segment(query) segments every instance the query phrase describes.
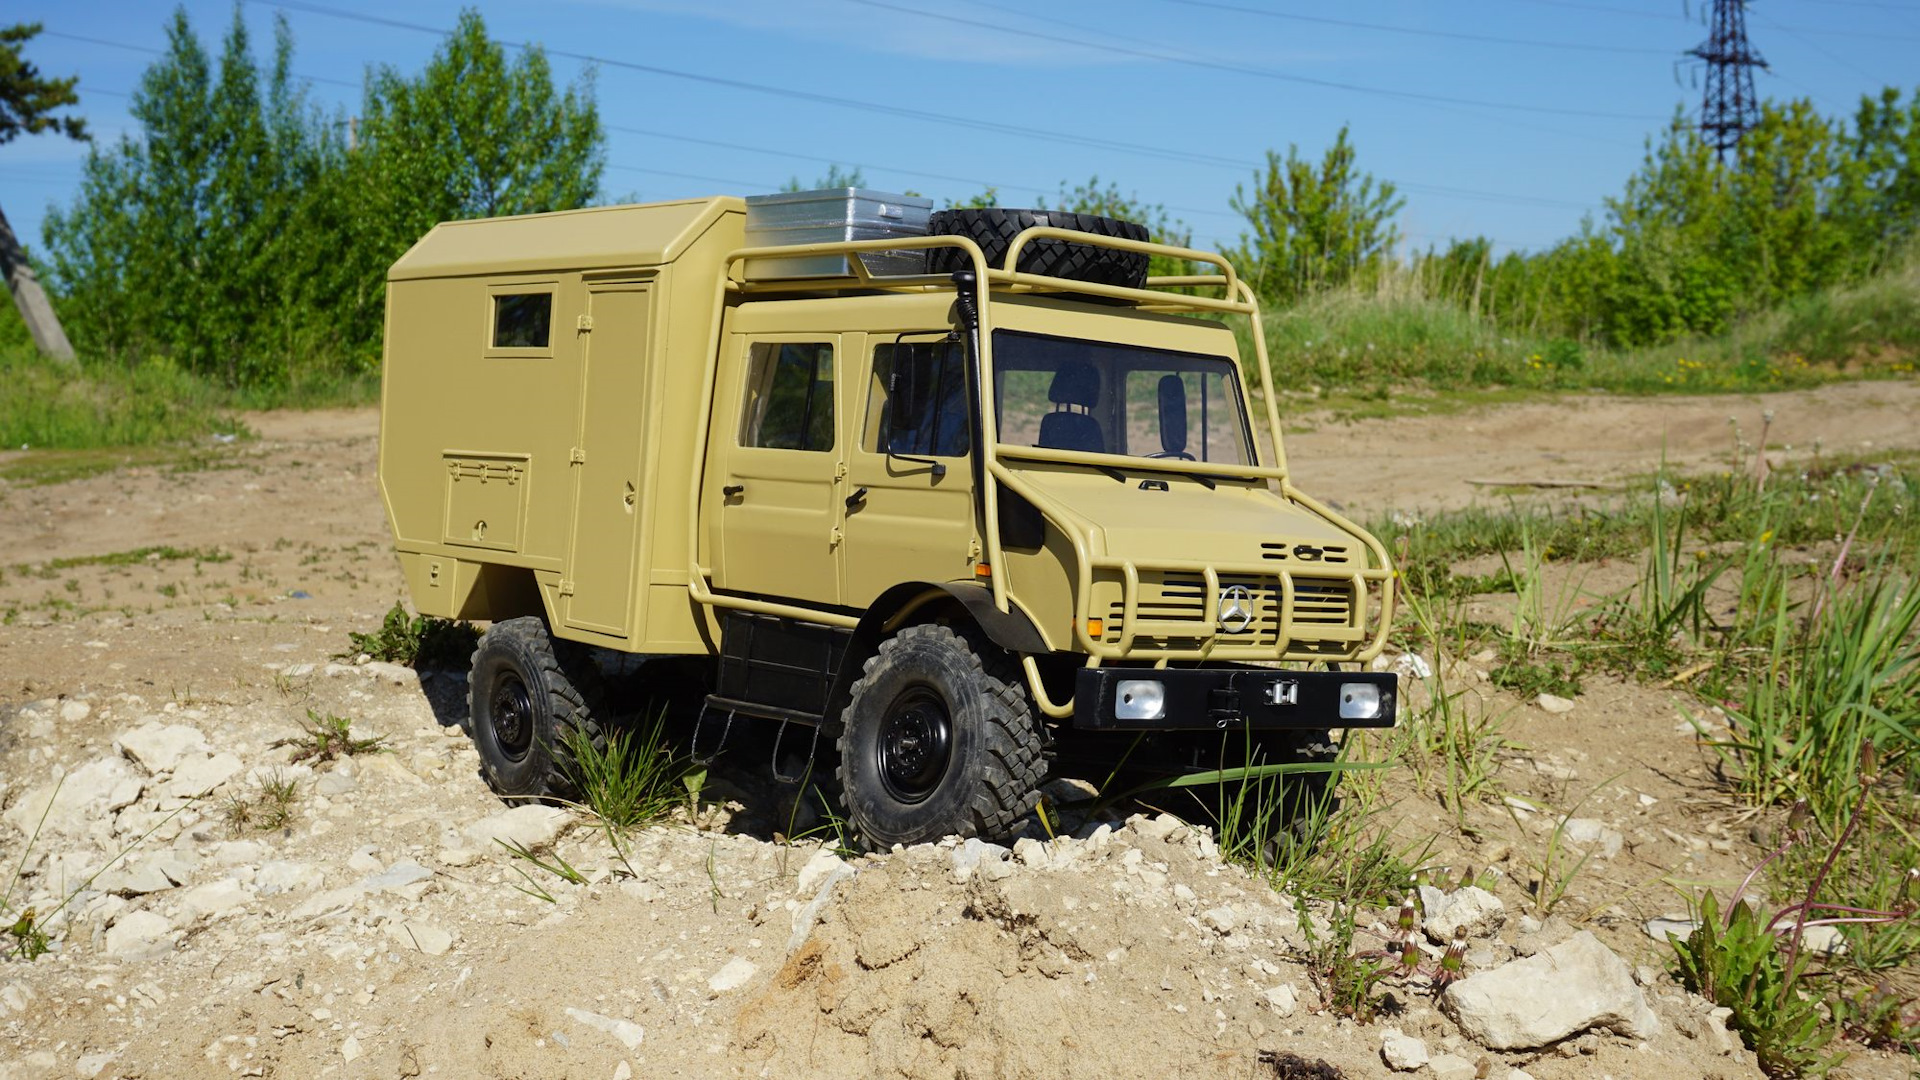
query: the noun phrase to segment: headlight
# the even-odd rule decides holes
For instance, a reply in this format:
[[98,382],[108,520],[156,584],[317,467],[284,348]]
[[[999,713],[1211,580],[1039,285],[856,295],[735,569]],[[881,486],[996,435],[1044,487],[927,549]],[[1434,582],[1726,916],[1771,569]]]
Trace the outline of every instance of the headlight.
[[1115,718],[1122,720],[1156,720],[1165,717],[1165,691],[1163,682],[1150,680],[1124,680],[1116,683]]
[[1341,683],[1339,690],[1339,718],[1343,720],[1368,720],[1378,718],[1381,712],[1381,697],[1379,685],[1372,683]]

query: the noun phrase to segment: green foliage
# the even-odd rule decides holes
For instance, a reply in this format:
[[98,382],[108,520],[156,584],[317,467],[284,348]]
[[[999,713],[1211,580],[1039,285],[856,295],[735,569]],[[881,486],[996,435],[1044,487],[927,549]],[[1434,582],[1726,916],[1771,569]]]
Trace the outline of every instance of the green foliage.
[[321,713],[310,708],[302,725],[303,738],[290,741],[296,748],[290,760],[294,762],[309,760],[320,762],[386,750],[387,736],[358,737],[351,732],[352,722],[350,718]]
[[472,11],[417,78],[382,67],[370,75],[357,123],[315,108],[291,71],[293,42],[284,18],[277,19],[271,58],[259,64],[238,9],[216,57],[200,44],[182,8],[167,23],[168,50],[143,76],[130,109],[141,131],[90,153],[74,205],[49,214],[45,227],[49,280],[63,308],[89,313],[72,326],[78,349],[96,361],[131,370],[158,360],[224,387],[298,399],[375,369],[380,342],[386,268],[435,223],[454,218],[560,209],[583,205],[598,194],[601,131],[589,84],[556,94],[543,54],[531,49],[510,65]]
[[700,772],[696,783],[688,761],[669,752],[664,739],[664,710],[637,731],[612,730],[599,747],[581,731],[570,730],[564,738],[567,756],[583,802],[608,828],[624,831],[665,818],[683,805],[696,808],[699,786],[704,783],[704,771]]
[[92,365],[77,375],[42,356],[30,346],[0,348],[0,448],[72,449],[163,444],[194,440],[206,442],[215,434],[252,436],[232,410],[225,395],[160,358],[121,369]]
[[1350,283],[1378,270],[1400,237],[1392,220],[1404,204],[1392,182],[1381,182],[1356,168],[1356,156],[1345,125],[1316,168],[1291,145],[1284,159],[1268,150],[1264,172],[1256,173],[1251,190],[1238,185],[1230,206],[1247,220],[1252,233],[1243,235],[1233,258],[1260,298],[1282,304]]
[[46,79],[23,55],[23,46],[42,31],[42,24],[36,22],[0,27],[0,146],[23,134],[30,135],[51,131],[79,141],[89,138],[83,118],[49,116],[58,109],[77,104],[77,77]]
[[1784,956],[1777,936],[1748,903],[1733,903],[1723,919],[1714,895],[1707,893],[1694,913],[1698,927],[1684,940],[1670,933],[1669,942],[1675,951],[1675,973],[1686,988],[1732,1011],[1729,1024],[1758,1056],[1761,1065],[1770,1075],[1821,1076],[1845,1056],[1822,1053],[1836,1033],[1816,1001],[1794,986],[1812,965],[1808,954]]
[[1315,931],[1312,918],[1306,917],[1307,899],[1303,895],[1297,906],[1302,913],[1300,927],[1307,944],[1303,959],[1311,982],[1319,995],[1322,1009],[1363,1024],[1371,1022],[1383,1004],[1378,992],[1380,985],[1400,969],[1397,961],[1384,955],[1360,954],[1354,950],[1355,913],[1352,904],[1333,904],[1328,913],[1328,928],[1324,931]]
[[452,621],[421,615],[409,615],[402,603],[396,602],[385,615],[379,630],[369,633],[349,632],[350,649],[341,658],[364,653],[373,659],[419,668],[448,668],[461,666],[468,662],[477,643],[478,633],[470,623]]

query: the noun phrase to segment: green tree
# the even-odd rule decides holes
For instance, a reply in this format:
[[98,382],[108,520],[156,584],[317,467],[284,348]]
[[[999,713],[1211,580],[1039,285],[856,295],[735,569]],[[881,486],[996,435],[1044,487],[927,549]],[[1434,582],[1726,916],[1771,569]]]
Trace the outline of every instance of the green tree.
[[291,358],[311,337],[290,328],[325,324],[322,315],[301,308],[298,266],[313,238],[298,231],[302,203],[317,195],[292,181],[312,173],[323,129],[289,72],[293,41],[283,18],[275,21],[274,61],[264,75],[254,61],[246,25],[237,7],[217,61],[200,44],[183,9],[169,19],[167,52],[144,73],[130,109],[142,133],[89,153],[74,206],[49,214],[45,227],[51,265],[68,302],[91,313],[75,332],[93,352],[130,364],[158,357],[236,388],[282,384]]
[[47,79],[23,56],[23,46],[43,30],[41,23],[23,23],[0,28],[0,146],[23,134],[54,132],[78,140],[88,139],[84,118],[50,116],[57,110],[77,104],[77,77]]
[[1287,304],[1312,293],[1345,284],[1379,269],[1400,237],[1393,220],[1404,204],[1392,182],[1379,181],[1356,167],[1356,153],[1344,126],[1317,167],[1300,155],[1297,146],[1290,146],[1284,159],[1268,150],[1265,168],[1255,176],[1252,187],[1238,186],[1230,204],[1252,227],[1232,254],[1240,271],[1263,300]]
[[482,15],[469,8],[421,73],[410,77],[389,66],[370,72],[357,128],[357,144],[332,191],[332,204],[320,213],[340,237],[339,262],[327,269],[323,286],[359,365],[371,370],[380,346],[387,268],[424,234],[442,221],[556,211],[586,206],[598,198],[604,166],[604,134],[589,73],[563,91],[556,89],[545,53],[534,46],[510,61],[501,45],[489,38]]

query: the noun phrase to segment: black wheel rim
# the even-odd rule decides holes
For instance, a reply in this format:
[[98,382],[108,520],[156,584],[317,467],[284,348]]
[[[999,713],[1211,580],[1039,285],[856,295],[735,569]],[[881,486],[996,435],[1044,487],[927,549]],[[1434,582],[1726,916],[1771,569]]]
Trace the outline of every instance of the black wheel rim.
[[523,760],[531,746],[534,723],[532,704],[526,686],[518,676],[510,672],[502,672],[496,677],[489,699],[489,720],[496,744],[503,756],[512,761]]
[[950,714],[943,699],[929,688],[912,688],[896,698],[883,716],[876,745],[878,772],[887,793],[903,803],[917,803],[926,799],[936,790],[947,771],[952,755],[952,726]]

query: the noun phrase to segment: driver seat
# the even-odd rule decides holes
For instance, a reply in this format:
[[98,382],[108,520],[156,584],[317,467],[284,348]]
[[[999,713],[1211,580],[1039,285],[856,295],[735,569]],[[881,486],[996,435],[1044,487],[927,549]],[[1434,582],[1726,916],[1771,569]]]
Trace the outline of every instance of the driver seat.
[[1090,413],[1099,400],[1100,378],[1098,370],[1085,361],[1071,361],[1062,365],[1053,378],[1048,397],[1057,408],[1041,418],[1037,447],[1082,452],[1105,453],[1105,441],[1098,422]]

